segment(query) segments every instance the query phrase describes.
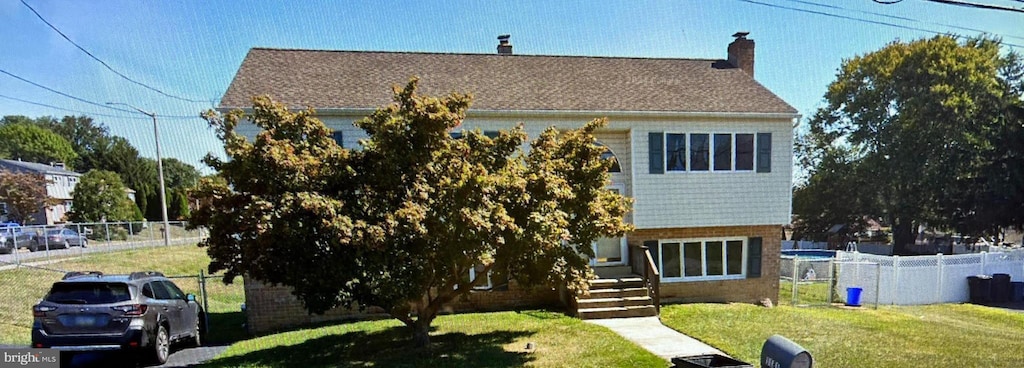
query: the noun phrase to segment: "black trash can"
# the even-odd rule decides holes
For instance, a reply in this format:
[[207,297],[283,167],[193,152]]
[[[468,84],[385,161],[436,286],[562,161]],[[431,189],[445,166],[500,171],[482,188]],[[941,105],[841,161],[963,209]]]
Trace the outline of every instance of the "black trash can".
[[976,304],[981,304],[989,302],[991,300],[990,296],[991,292],[991,277],[986,275],[978,275],[976,276],[969,276],[967,279],[969,288],[970,302]]
[[991,284],[991,298],[993,302],[1009,302],[1011,291],[1010,274],[998,273],[997,274],[993,274]]
[[1024,282],[1018,282],[1011,282],[1011,295],[1010,302],[1019,302],[1024,301]]
[[675,357],[671,359],[674,368],[709,368],[713,367],[720,368],[754,368],[750,364],[717,354],[710,354],[687,357]]

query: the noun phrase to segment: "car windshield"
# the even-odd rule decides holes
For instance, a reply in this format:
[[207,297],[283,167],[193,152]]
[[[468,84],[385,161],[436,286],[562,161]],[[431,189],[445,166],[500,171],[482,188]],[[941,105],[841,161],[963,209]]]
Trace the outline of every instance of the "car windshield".
[[56,230],[48,230],[46,231],[46,235],[60,235],[62,230],[58,229],[54,229]]
[[54,284],[45,300],[56,303],[67,304],[102,304],[115,303],[130,300],[129,290],[127,284],[121,283],[64,282]]

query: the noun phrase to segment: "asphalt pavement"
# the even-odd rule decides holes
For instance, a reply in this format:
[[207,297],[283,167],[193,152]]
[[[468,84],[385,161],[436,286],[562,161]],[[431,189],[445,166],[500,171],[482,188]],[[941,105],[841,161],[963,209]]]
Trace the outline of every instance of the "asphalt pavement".
[[[74,368],[101,368],[136,367],[132,357],[120,352],[89,352],[87,353],[78,353],[71,357],[71,361],[62,361],[61,367]],[[196,367],[205,362],[211,360],[228,348],[226,344],[221,346],[207,346],[177,349],[170,355],[166,364],[152,367],[167,368],[179,368]],[[26,346],[0,345],[0,349],[23,348],[29,348]]]

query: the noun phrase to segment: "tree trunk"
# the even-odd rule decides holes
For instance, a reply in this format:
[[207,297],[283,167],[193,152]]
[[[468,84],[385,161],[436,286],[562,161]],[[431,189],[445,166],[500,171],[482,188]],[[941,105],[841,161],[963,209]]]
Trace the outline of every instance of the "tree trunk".
[[899,221],[893,226],[893,239],[894,243],[893,252],[894,255],[908,255],[910,246],[911,246],[915,243],[916,235],[912,223],[897,220]]
[[429,346],[430,342],[429,331],[430,333],[430,326],[433,316],[426,318],[423,316],[419,316],[413,326],[413,346],[419,348]]
[[430,344],[429,331],[429,325],[421,325],[419,322],[414,325],[413,345],[418,348],[427,346]]

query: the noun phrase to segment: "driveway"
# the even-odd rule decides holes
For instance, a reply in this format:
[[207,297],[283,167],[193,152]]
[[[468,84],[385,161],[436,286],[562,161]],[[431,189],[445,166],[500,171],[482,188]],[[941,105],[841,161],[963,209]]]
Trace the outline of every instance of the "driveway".
[[[170,355],[166,364],[155,367],[172,368],[176,368],[197,367],[202,363],[212,359],[227,349],[227,345],[221,346],[206,346],[195,348],[186,348],[175,351]],[[103,352],[96,352],[94,353],[83,353],[77,354],[72,358],[71,362],[62,362],[62,367],[81,368],[135,367],[123,353]],[[3,345],[0,349],[15,348],[27,348],[23,346],[15,346]]]

